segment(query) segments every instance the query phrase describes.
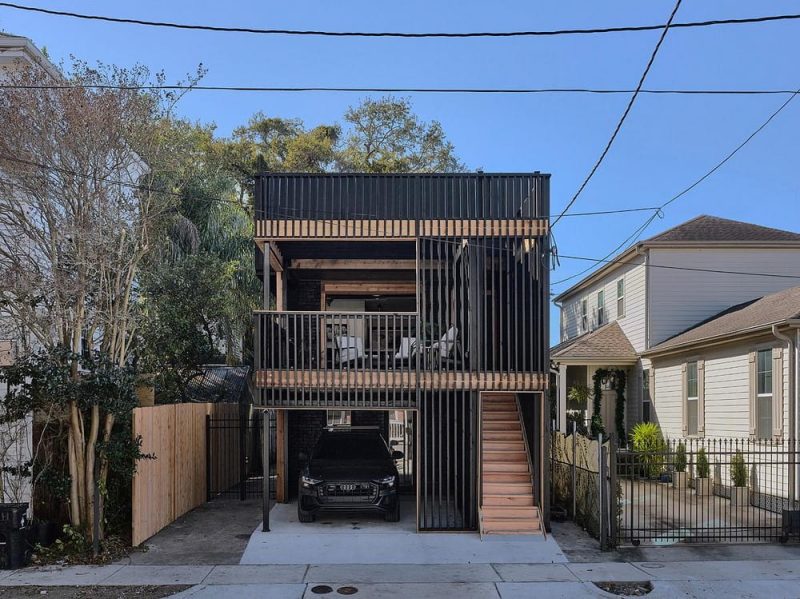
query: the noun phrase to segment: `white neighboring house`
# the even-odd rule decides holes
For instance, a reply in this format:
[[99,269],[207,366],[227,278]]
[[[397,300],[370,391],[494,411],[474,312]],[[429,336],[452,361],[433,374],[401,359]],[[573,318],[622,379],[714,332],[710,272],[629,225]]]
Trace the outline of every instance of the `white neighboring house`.
[[[579,413],[579,406],[568,405],[568,389],[580,383],[592,388],[592,376],[597,368],[621,368],[627,372],[625,420],[627,430],[640,421],[657,421],[667,437],[707,436],[744,437],[795,435],[789,427],[790,414],[796,418],[797,386],[791,381],[796,371],[800,297],[800,234],[706,215],[700,216],[628,248],[619,256],[555,298],[561,310],[561,342],[551,349],[551,360],[557,372],[558,430],[567,431],[567,411]],[[604,391],[600,410],[606,430],[614,431],[615,393]],[[783,276],[742,275],[737,272],[778,274]],[[583,416],[591,416],[591,399]]]
[[[0,33],[0,83],[7,79],[10,73],[18,69],[34,65],[44,70],[55,80],[61,80],[62,76],[60,72],[34,44],[27,38]],[[30,459],[32,452],[32,430],[30,418],[25,421],[0,426],[0,460],[3,466],[23,463]],[[0,366],[10,364],[22,348],[32,349],[36,346],[32,338],[14,327],[5,315],[0,310]],[[30,501],[30,487],[26,478],[4,470],[0,487],[0,502]],[[6,393],[5,385],[0,382],[0,398]]]

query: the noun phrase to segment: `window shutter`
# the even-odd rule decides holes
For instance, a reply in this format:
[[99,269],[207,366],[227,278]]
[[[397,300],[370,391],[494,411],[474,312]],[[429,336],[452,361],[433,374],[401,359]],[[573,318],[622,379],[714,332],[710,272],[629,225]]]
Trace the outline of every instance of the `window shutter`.
[[687,404],[688,399],[687,391],[688,393],[687,384],[687,365],[685,362],[682,366],[682,433],[684,437],[688,436],[688,423]]
[[783,433],[783,415],[784,411],[783,398],[783,348],[774,348],[772,354],[773,360],[772,364],[773,368],[772,378],[773,388],[772,419],[773,429],[772,433],[773,437],[778,439],[782,437]]
[[704,436],[704,428],[705,414],[704,403],[705,387],[704,360],[698,358],[697,363],[697,385],[698,389],[697,410],[697,432],[699,436]]
[[750,436],[754,438],[757,434],[757,353],[753,351],[749,353],[749,375],[750,415],[749,419],[750,427]]

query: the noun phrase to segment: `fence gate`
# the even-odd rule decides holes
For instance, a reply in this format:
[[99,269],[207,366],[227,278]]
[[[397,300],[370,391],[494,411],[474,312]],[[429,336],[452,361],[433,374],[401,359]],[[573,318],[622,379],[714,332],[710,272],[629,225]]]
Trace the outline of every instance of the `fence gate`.
[[[206,485],[208,501],[223,498],[244,500],[263,497],[263,478],[264,474],[263,455],[264,418],[268,418],[271,446],[275,447],[275,437],[276,425],[274,412],[265,412],[254,410],[249,406],[242,406],[239,417],[215,417],[211,415],[206,417],[206,452],[207,474]],[[274,452],[270,452],[269,474],[274,477]],[[274,484],[270,489],[270,493],[274,496]]]
[[665,545],[681,543],[782,542],[800,537],[800,505],[797,500],[797,441],[788,440],[708,439],[668,440],[659,448],[646,452],[623,450],[617,452],[615,467],[619,497],[617,543],[625,545]]

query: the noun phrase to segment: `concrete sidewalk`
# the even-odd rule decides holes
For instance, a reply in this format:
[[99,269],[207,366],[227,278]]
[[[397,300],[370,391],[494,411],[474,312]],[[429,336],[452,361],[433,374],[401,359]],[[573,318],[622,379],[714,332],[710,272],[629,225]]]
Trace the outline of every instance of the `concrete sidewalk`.
[[614,597],[591,584],[597,581],[632,582],[651,581],[655,589],[647,597],[746,597],[795,598],[800,596],[800,559],[794,560],[675,562],[516,564],[472,564],[274,565],[164,566],[125,565],[31,568],[0,574],[0,587],[17,586],[122,586],[136,584],[163,585],[195,585],[175,597],[196,599],[225,598],[246,599],[250,597],[296,599],[321,596],[311,590],[318,585],[327,585],[335,591],[344,586],[356,587],[358,597],[433,598],[440,599],[448,597],[513,599],[527,597]]

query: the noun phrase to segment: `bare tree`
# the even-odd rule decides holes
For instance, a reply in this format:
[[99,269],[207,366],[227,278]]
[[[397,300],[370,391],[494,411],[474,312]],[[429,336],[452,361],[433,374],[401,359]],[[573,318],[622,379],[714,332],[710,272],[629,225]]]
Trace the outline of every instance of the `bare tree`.
[[[67,89],[41,89],[52,82],[46,73],[32,68],[13,74],[7,84],[20,86],[0,93],[0,235],[0,317],[9,317],[45,347],[63,346],[78,356],[87,344],[98,349],[119,365],[127,363],[136,322],[136,285],[138,269],[148,250],[155,227],[169,207],[169,195],[153,191],[152,171],[144,160],[160,159],[159,127],[174,98],[133,90],[150,77],[144,69],[91,69],[77,62]],[[96,459],[101,489],[107,479],[108,461],[102,450],[112,433],[116,416],[99,402],[88,406],[71,400],[68,405],[68,460],[71,479],[70,512],[72,523],[92,534]],[[92,86],[109,82],[129,89],[105,89]],[[77,360],[72,359],[72,377],[80,377]]]

